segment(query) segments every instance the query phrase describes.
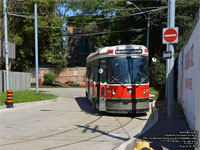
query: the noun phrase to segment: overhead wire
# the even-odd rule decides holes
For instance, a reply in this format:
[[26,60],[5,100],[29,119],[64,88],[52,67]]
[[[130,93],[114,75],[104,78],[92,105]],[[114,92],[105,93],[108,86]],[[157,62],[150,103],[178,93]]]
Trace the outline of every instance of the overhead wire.
[[[121,16],[110,17],[100,18],[82,18],[81,16],[81,18],[74,16],[66,17],[65,21],[66,20],[102,20],[111,19],[115,19],[124,17],[128,17],[138,15],[152,12],[160,10],[166,9],[169,7],[165,6],[160,6],[162,7],[151,7],[149,8],[154,8],[156,9],[144,11],[142,12],[132,14]],[[29,17],[34,19],[34,16],[20,15],[16,13],[20,13],[22,12],[15,12],[15,13],[13,12],[8,12],[9,15],[11,15],[19,17]],[[41,19],[43,19],[43,20],[47,19],[51,19],[49,16],[48,18],[46,17]],[[82,16],[85,17],[87,16]]]
[[50,28],[61,29],[63,27],[59,27],[49,26],[38,26],[38,28]]
[[[163,10],[169,8],[166,6],[161,6],[163,7],[159,7],[155,9],[141,12],[139,12],[132,14],[121,16],[103,18],[101,18],[97,20],[102,22],[98,22],[92,23],[93,22],[89,23],[79,23],[67,22],[67,21],[64,23],[71,24],[79,24],[90,25],[94,24],[98,25],[96,24],[101,24],[109,21],[119,19],[119,18],[121,19],[134,16],[140,15],[156,11]],[[80,19],[82,20],[85,18],[69,18],[72,19],[76,20]],[[85,19],[87,19],[86,17]]]
[[[149,7],[149,8],[156,8],[151,10],[147,10],[147,11],[139,12],[139,13],[134,13],[134,14],[124,15],[124,16],[115,16],[115,17],[104,17],[104,18],[83,18],[83,17],[87,17],[87,16],[83,16],[83,17],[69,16],[69,17],[65,17],[66,18],[65,20],[96,20],[96,21],[106,20],[106,19],[115,19],[115,18],[121,18],[121,17],[129,17],[129,16],[135,16],[135,15],[146,14],[146,13],[154,12],[155,11],[166,9],[168,8],[167,6],[159,6],[159,7]],[[43,18],[45,20],[45,19],[49,19],[49,18]],[[88,17],[91,17],[91,16],[88,16]],[[92,16],[92,17],[95,17],[95,16]],[[144,9],[145,9],[145,8]]]
[[11,13],[9,12],[7,12],[8,15],[13,16],[27,18],[34,19],[34,16],[23,15]]
[[30,13],[20,12],[10,12],[8,13],[15,14],[23,14],[30,15]]
[[[166,6],[162,6],[164,7],[160,7],[158,8],[153,10],[140,12],[132,14],[121,16],[114,17],[110,18],[102,18],[101,21],[102,22],[92,23],[88,23],[89,26],[89,24],[91,25],[94,24],[101,24],[107,22],[111,20],[115,20],[120,18],[121,19],[134,16],[139,15],[140,15],[152,12],[165,9],[169,8]],[[71,24],[75,24],[76,23],[71,23]],[[69,22],[66,23],[70,24]],[[87,24],[87,23],[86,23],[83,24]],[[81,24],[80,22],[79,24]]]
[[112,18],[108,18],[110,19],[114,19],[123,18],[130,17],[134,16],[148,13],[160,10],[166,9],[169,7],[166,6],[164,6],[162,7],[148,11],[145,11],[132,14],[121,16],[114,17]]
[[[120,18],[121,19],[134,16],[148,13],[156,11],[161,10],[168,8],[167,6],[163,6],[152,10],[145,11],[132,14],[120,16],[111,17],[103,18],[98,18],[96,19],[102,22],[92,23],[94,22],[90,23],[70,23],[66,21],[67,22],[62,22],[62,24],[66,23],[67,24],[78,24],[82,25],[82,24],[86,25],[101,24],[104,22],[110,21],[111,20],[115,20]],[[8,12],[8,15],[19,17],[34,19],[34,16],[31,16],[19,14]],[[39,26],[37,27],[44,28],[53,28],[62,29],[63,27],[47,26]],[[88,18],[74,18],[70,17],[70,19],[86,19]],[[90,18],[87,19],[91,19],[92,18]],[[44,19],[43,17],[42,20]],[[57,20],[56,22],[58,23]],[[18,13],[20,13],[19,11]],[[69,19],[68,17],[67,19]]]
[[97,35],[105,34],[114,33],[124,32],[128,32],[139,31],[146,30],[146,28],[139,28],[141,29],[137,29],[123,30],[112,31],[104,32],[91,33],[77,34],[72,34],[74,35],[67,34],[68,37],[72,37],[77,36],[77,37],[84,36]]

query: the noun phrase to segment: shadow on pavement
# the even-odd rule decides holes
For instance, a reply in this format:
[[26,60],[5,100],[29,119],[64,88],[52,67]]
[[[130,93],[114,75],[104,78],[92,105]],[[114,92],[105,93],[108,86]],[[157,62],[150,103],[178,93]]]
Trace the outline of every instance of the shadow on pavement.
[[97,111],[93,110],[91,103],[88,101],[86,97],[76,97],[75,99],[81,110],[87,113],[96,115],[100,115]]
[[[129,140],[131,138],[126,138],[112,134],[110,130],[110,132],[106,132],[98,129],[99,126],[97,125],[93,128],[94,127],[90,127],[89,125],[86,126],[76,125],[77,127],[85,129],[82,131],[84,133],[88,131],[92,132],[91,131],[93,132],[91,133],[101,133],[99,134],[103,135],[116,139],[120,140],[125,141]],[[117,129],[113,130],[114,131]],[[99,138],[99,135],[98,136]]]
[[[190,129],[187,123],[184,115],[183,112],[178,111],[178,106],[177,102],[174,106],[174,118],[172,119],[168,119],[167,103],[164,101],[157,101],[155,107],[158,112],[158,116],[159,116],[157,123],[151,128],[143,134],[137,137],[137,141],[140,140],[138,139],[147,141],[151,143],[151,147],[156,150],[168,150],[166,149],[173,150],[179,150],[183,149],[187,150],[191,150],[195,149],[191,147],[195,146],[191,144],[186,144],[183,142],[188,142],[191,140],[184,140],[181,138],[187,137],[187,134],[184,134],[190,131]],[[136,146],[135,144],[134,147]]]

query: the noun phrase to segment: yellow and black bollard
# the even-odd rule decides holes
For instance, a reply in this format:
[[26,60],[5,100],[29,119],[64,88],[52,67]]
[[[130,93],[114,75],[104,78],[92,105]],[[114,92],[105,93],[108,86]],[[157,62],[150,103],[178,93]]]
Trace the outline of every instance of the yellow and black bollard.
[[13,91],[11,90],[7,90],[7,96],[6,107],[9,108],[13,108]]
[[154,149],[150,147],[150,143],[145,141],[139,141],[141,142],[137,142],[136,145],[136,147],[132,150],[154,150]]

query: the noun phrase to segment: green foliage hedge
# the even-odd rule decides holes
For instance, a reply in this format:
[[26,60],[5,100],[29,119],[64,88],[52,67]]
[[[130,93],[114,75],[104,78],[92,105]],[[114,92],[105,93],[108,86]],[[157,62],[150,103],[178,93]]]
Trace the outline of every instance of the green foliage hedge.
[[161,95],[164,95],[165,84],[166,78],[166,72],[165,65],[158,60],[156,62],[152,62],[149,68],[149,71],[150,75],[149,73],[150,82],[150,86],[153,87],[160,92]]
[[49,73],[45,73],[44,76],[44,84],[47,85],[52,85],[54,81],[55,82],[56,81],[56,77],[55,73],[51,72]]

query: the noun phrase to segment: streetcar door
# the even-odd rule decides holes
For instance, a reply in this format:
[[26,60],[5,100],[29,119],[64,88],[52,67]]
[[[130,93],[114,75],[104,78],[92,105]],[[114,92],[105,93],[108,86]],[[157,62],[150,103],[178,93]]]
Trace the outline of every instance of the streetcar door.
[[102,59],[100,60],[99,73],[99,84],[98,89],[99,105],[99,111],[106,111],[106,102],[105,93],[106,93],[105,89],[106,83],[105,85],[106,81],[107,68],[106,59]]
[[94,92],[93,99],[93,105],[94,109],[98,108],[98,94],[99,80],[99,76],[98,72],[99,68],[97,64],[96,66],[95,64],[94,68],[93,72],[94,70],[93,83],[94,83],[93,86],[93,94]]
[[89,100],[90,102],[92,99],[92,90],[91,92],[92,88],[92,85],[90,84],[94,81],[91,81],[92,74],[91,71],[91,67],[88,67],[87,74],[87,97]]

